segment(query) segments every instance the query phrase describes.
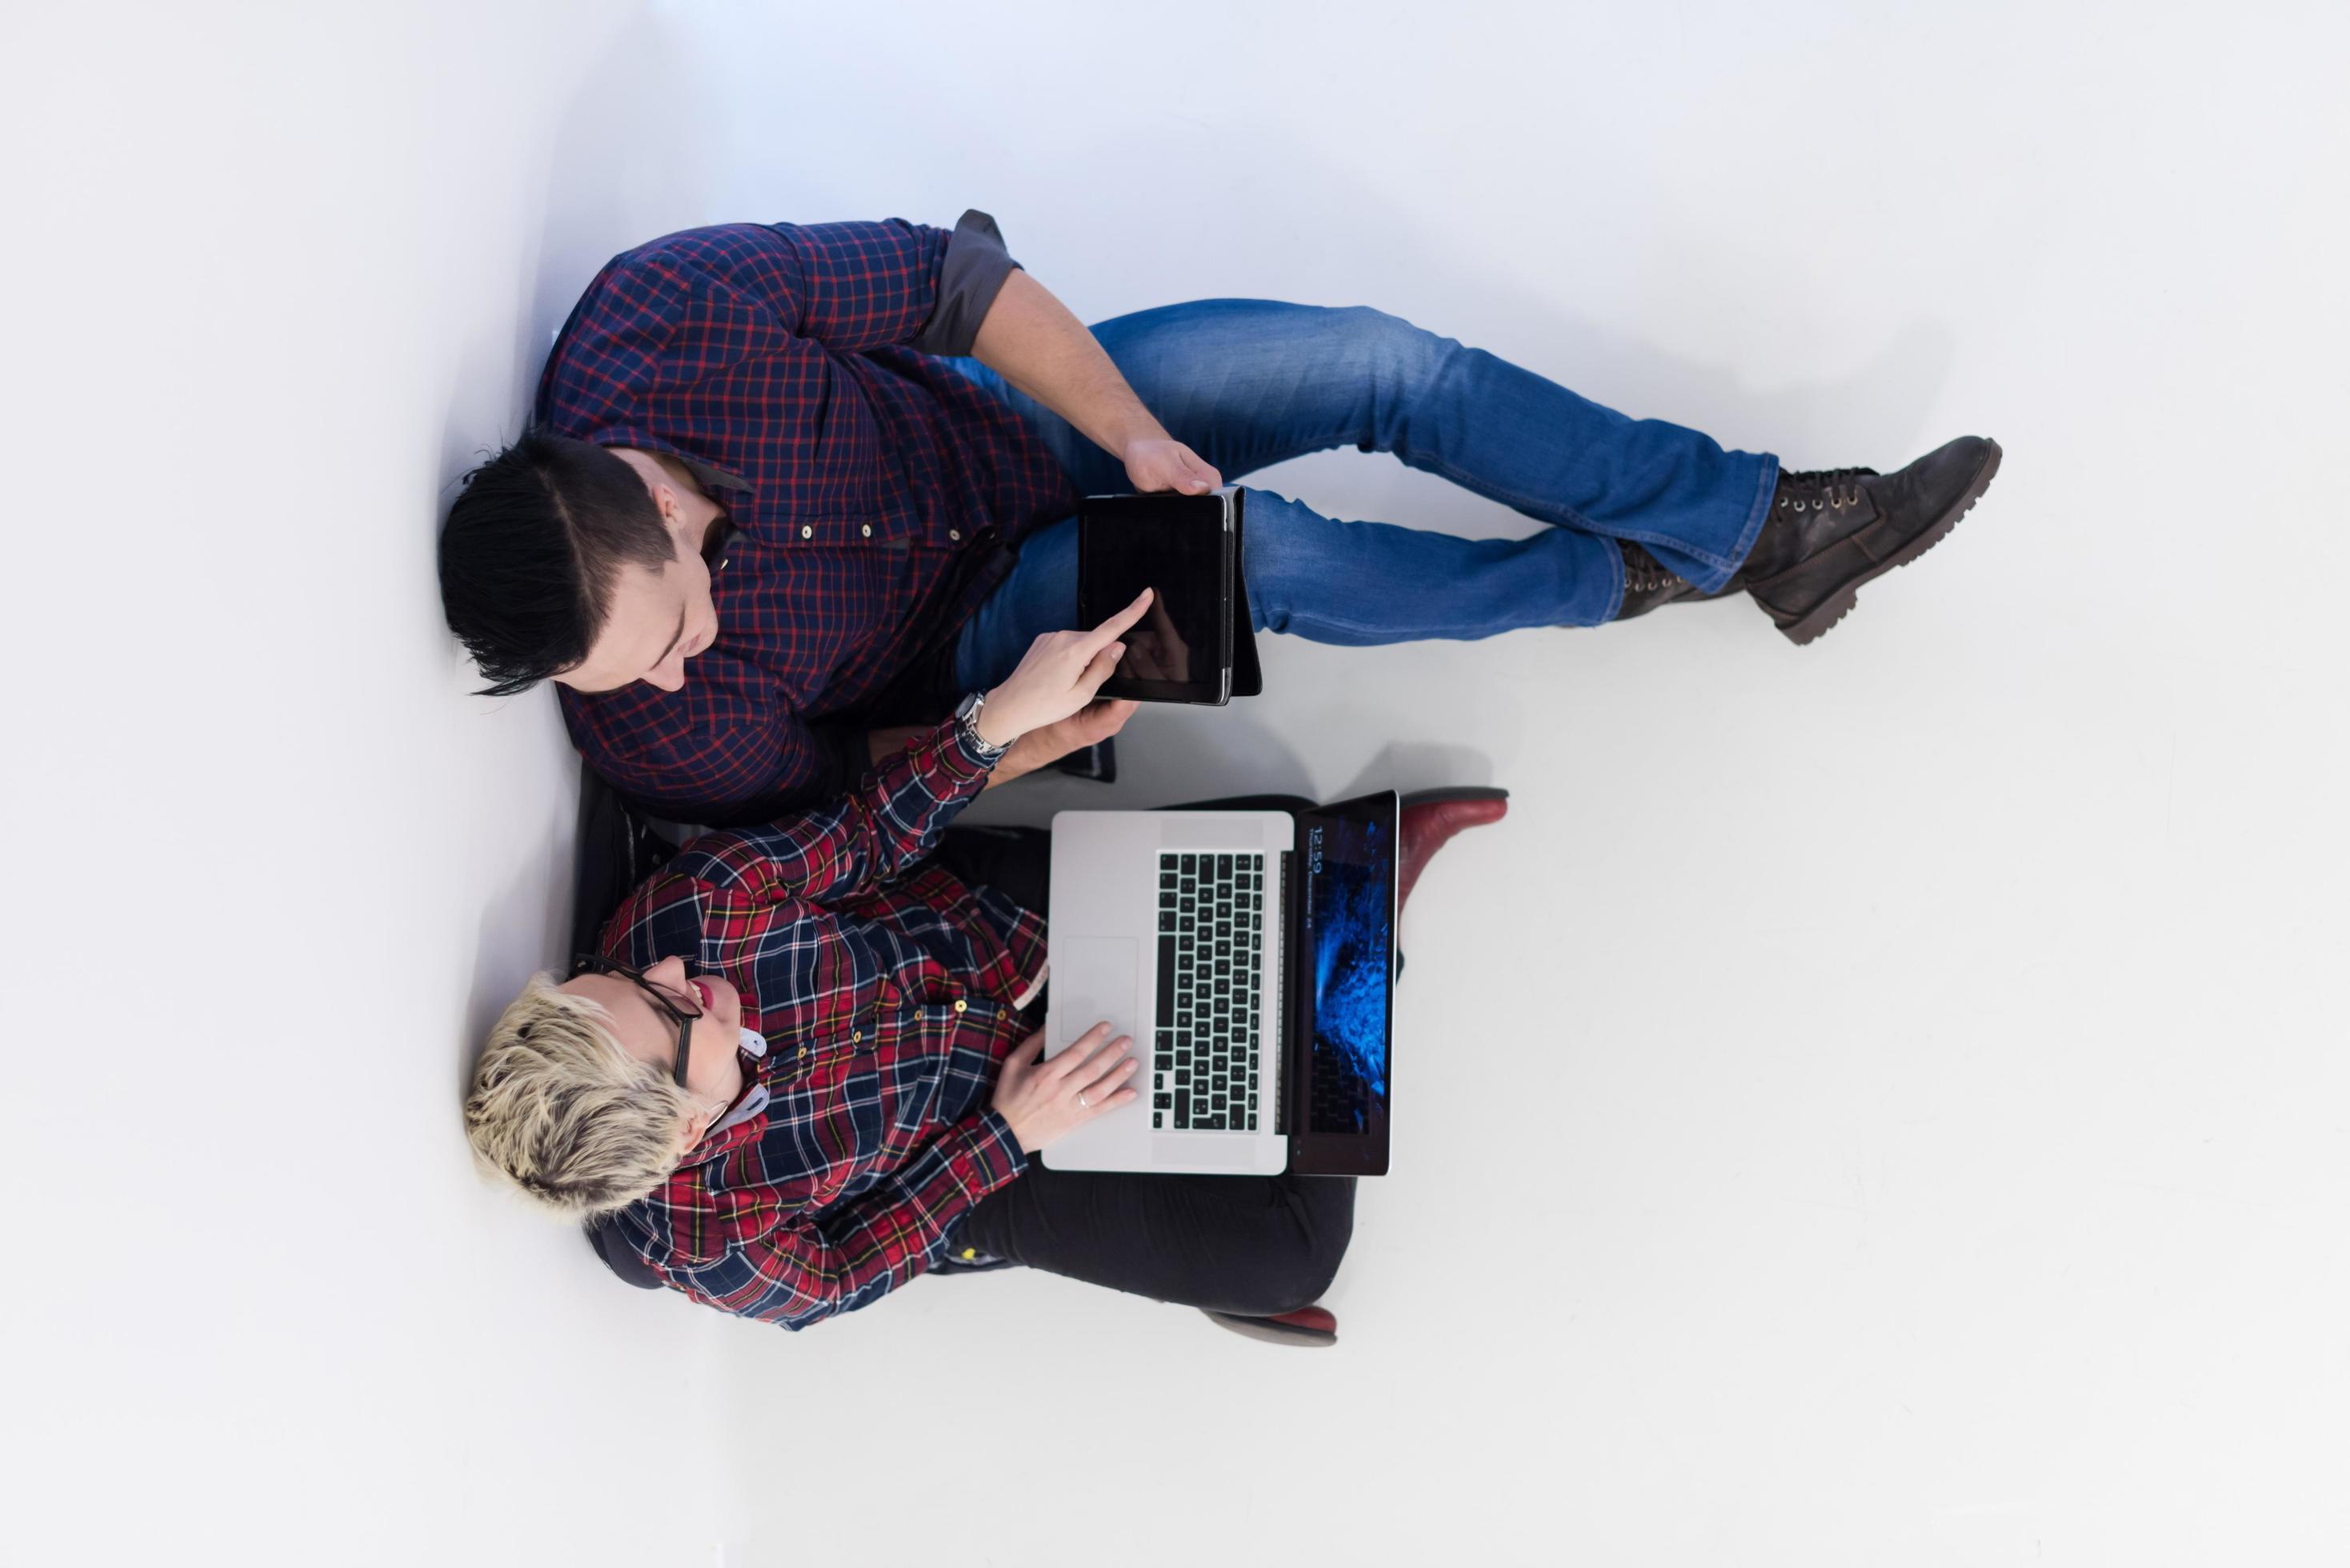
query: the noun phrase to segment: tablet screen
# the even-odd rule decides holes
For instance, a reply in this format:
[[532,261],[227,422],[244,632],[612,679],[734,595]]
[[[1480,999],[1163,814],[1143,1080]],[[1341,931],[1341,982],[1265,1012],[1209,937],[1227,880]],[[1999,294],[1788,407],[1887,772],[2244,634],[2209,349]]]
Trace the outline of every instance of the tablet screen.
[[1132,601],[1146,587],[1154,591],[1153,605],[1123,639],[1128,649],[1103,696],[1151,700],[1222,701],[1225,694],[1226,541],[1221,498],[1167,495],[1090,500],[1082,524],[1080,625],[1090,628]]

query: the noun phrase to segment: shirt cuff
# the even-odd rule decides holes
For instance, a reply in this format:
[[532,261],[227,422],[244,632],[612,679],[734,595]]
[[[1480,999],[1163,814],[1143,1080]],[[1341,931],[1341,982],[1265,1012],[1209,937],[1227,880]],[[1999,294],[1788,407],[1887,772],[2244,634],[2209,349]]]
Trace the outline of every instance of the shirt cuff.
[[964,1123],[961,1130],[979,1179],[973,1185],[974,1196],[982,1196],[1001,1188],[1025,1172],[1028,1160],[1009,1124],[1000,1113],[992,1108]]
[[940,750],[951,771],[962,777],[983,776],[991,774],[1004,753],[1000,753],[992,758],[983,756],[974,744],[964,724],[958,719],[951,718],[944,722],[945,734]]
[[920,352],[948,357],[969,356],[981,324],[1016,262],[1006,254],[1000,232],[992,215],[975,209],[965,212],[951,235],[941,265],[937,301],[930,320],[910,345]]

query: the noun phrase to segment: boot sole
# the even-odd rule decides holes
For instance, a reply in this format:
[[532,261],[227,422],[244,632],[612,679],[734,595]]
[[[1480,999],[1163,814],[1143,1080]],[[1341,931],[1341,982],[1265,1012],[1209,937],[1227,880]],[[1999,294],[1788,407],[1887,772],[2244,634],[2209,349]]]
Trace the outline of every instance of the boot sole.
[[1788,639],[1798,646],[1807,645],[1826,633],[1856,606],[1858,588],[1890,571],[1916,560],[1949,535],[1983,494],[1999,470],[2004,452],[1995,441],[1991,442],[1988,461],[1950,508],[1907,545],[1831,596],[1818,607],[1791,625],[1780,628]]

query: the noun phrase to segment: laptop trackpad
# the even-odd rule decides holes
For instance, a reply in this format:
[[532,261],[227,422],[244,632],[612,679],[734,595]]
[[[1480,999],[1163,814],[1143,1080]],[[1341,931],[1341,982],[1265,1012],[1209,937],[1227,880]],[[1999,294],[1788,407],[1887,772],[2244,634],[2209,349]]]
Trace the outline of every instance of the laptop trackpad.
[[1228,1137],[1219,1134],[1193,1134],[1181,1136],[1157,1136],[1151,1142],[1156,1162],[1170,1169],[1201,1172],[1229,1170],[1243,1173],[1256,1173],[1259,1153],[1257,1136]]
[[1056,1050],[1105,1019],[1113,1025],[1113,1034],[1136,1034],[1138,943],[1132,939],[1076,938],[1055,943],[1052,952],[1053,981],[1062,1000],[1056,1010],[1060,1037],[1053,1043]]

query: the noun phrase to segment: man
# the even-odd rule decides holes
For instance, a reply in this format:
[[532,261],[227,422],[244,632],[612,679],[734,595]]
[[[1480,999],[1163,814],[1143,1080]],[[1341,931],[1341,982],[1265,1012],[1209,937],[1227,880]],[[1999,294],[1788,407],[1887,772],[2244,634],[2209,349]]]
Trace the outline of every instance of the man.
[[[1026,1158],[1057,1137],[1135,1099],[1137,1059],[1101,1024],[1050,1063],[1041,1061],[1049,835],[939,843],[1016,738],[1080,712],[1107,676],[1147,597],[1095,631],[1044,637],[973,713],[922,731],[839,800],[758,826],[703,836],[630,894],[567,982],[538,976],[503,1014],[476,1065],[464,1112],[469,1138],[483,1162],[554,1213],[607,1219],[606,1250],[705,1304],[795,1329],[865,1305],[948,1260],[987,1256],[1200,1308],[1228,1328],[1284,1345],[1330,1344],[1336,1321],[1314,1303],[1336,1272],[1352,1231],[1351,1179],[1050,1172]],[[1504,813],[1498,791],[1407,805],[1401,820],[1399,903],[1445,837]]]
[[[1066,628],[1075,607],[1074,508],[1080,494],[1121,489],[1201,492],[1267,463],[1344,444],[1385,452],[1555,525],[1524,541],[1471,541],[1378,524],[1336,522],[1269,491],[1251,493],[1244,566],[1254,627],[1344,644],[1484,636],[1525,626],[1591,626],[1676,603],[1747,593],[1799,644],[1818,637],[1851,607],[1859,587],[1937,543],[1985,490],[2000,461],[1994,442],[1962,437],[1890,476],[1862,468],[1798,474],[1663,421],[1629,420],[1503,360],[1376,313],[1224,299],[1141,312],[1088,330],[1008,257],[992,218],[973,211],[951,232],[900,222],[719,226],[672,234],[615,258],[592,283],[557,339],[540,385],[535,431],[470,474],[441,541],[446,615],[499,695],[554,678],[572,735],[588,762],[625,792],[672,817],[749,821],[794,801],[838,795],[911,732],[1002,677],[1037,634]],[[995,775],[1014,776],[1108,732],[1113,717],[1096,710],[1024,739]]]

